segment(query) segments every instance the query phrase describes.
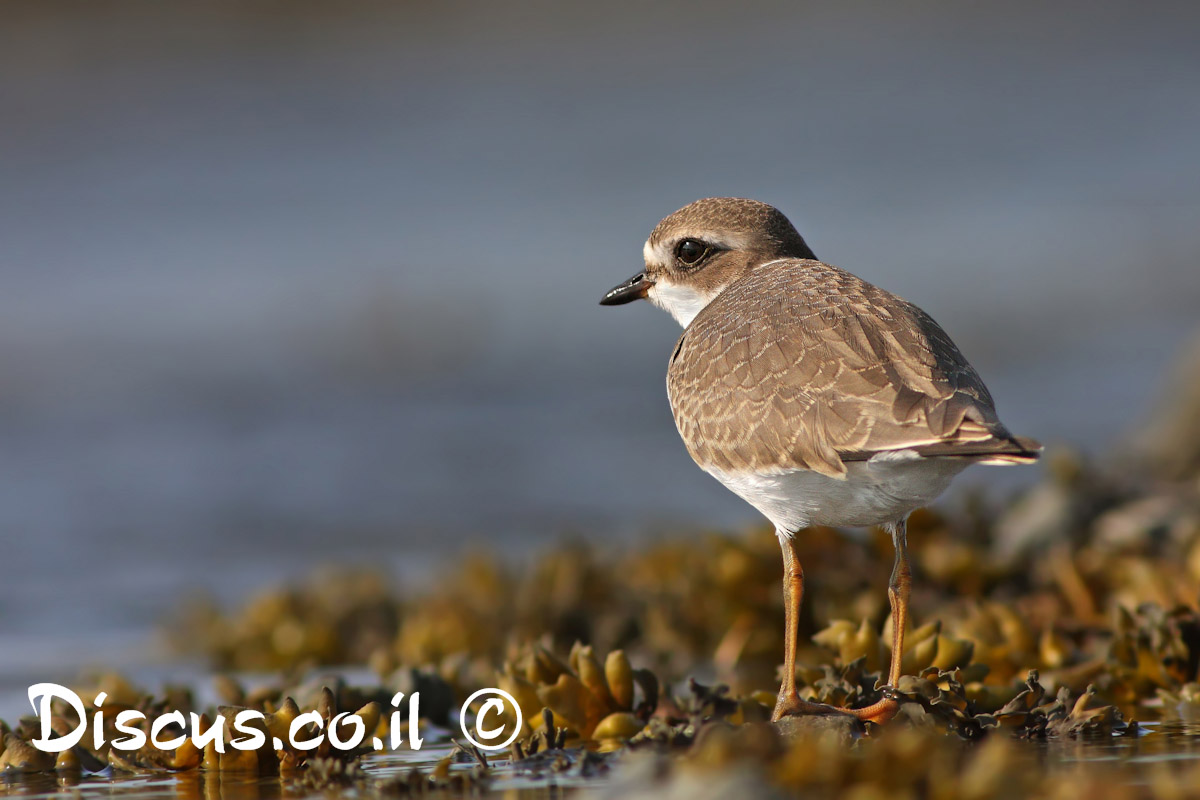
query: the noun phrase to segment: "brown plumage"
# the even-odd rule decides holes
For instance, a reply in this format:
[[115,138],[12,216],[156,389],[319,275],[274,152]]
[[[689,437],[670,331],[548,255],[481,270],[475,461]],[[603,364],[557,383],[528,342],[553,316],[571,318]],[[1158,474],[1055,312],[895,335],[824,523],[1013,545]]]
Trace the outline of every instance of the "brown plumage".
[[692,457],[701,465],[728,471],[806,468],[834,477],[845,473],[844,460],[863,460],[880,451],[910,449],[930,455],[958,455],[1013,460],[1033,460],[1037,443],[1015,439],[999,421],[988,388],[942,329],[919,308],[842,270],[815,260],[783,259],[752,268],[728,286],[698,314],[679,340],[668,369],[668,392],[677,425]]

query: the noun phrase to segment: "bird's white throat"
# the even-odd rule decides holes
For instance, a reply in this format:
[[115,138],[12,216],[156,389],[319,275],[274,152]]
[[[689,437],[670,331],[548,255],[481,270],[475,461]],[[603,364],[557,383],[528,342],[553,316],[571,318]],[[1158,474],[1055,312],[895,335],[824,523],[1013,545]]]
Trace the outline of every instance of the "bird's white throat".
[[657,280],[653,286],[648,290],[647,297],[655,305],[667,311],[682,326],[686,328],[698,313],[714,299],[719,292],[704,292],[691,287],[665,281]]

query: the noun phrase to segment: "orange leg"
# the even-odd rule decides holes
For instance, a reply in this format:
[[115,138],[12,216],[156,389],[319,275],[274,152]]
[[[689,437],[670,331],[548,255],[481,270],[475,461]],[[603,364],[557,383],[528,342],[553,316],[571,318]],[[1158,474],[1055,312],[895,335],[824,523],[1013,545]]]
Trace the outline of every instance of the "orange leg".
[[899,704],[890,694],[898,684],[900,677],[911,584],[911,570],[908,557],[906,535],[906,521],[902,520],[885,526],[892,537],[895,550],[895,560],[889,583],[888,594],[892,618],[892,652],[885,697],[874,704],[851,712],[858,718],[883,724],[891,719],[899,710]]
[[773,722],[789,715],[822,714],[842,713],[841,709],[826,705],[804,701],[799,696],[795,683],[795,659],[798,640],[799,617],[804,591],[804,573],[796,552],[794,539],[790,534],[778,533],[783,559],[783,594],[785,609],[785,657],[782,683],[772,717]]
[[[801,700],[795,685],[795,658],[798,636],[799,613],[803,596],[803,571],[799,562],[793,537],[781,533],[779,537],[782,549],[784,570],[783,589],[785,608],[785,657],[783,681],[772,717],[774,722],[786,715],[848,713],[860,719],[884,724],[898,712],[899,704],[890,694],[872,705],[859,709],[840,709],[830,706]],[[887,684],[889,690],[894,689],[899,681],[911,583],[911,571],[908,559],[906,537],[906,524],[904,520],[887,526],[892,536],[896,554],[888,592],[893,622],[892,654]]]
[[803,596],[803,570],[795,550],[794,538],[789,534],[778,532],[783,558],[783,598],[785,610],[785,652],[782,683],[771,719],[775,722],[787,714],[799,713],[804,704],[798,694],[795,683],[795,661],[798,633],[798,618]]

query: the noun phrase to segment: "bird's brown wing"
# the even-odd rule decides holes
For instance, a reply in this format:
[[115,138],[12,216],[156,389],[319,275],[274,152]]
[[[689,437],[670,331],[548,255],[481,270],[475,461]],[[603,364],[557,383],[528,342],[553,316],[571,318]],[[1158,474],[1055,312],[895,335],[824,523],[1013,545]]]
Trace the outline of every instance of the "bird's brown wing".
[[696,317],[679,340],[668,371],[668,392],[675,420],[692,456],[700,465],[730,472],[806,468],[831,476],[845,475],[844,461],[862,460],[882,451],[931,448],[926,455],[960,455],[981,460],[1032,460],[1037,443],[1012,437],[997,418],[988,389],[945,332],[921,309],[837,268],[812,260],[786,260],[765,265],[726,289]]

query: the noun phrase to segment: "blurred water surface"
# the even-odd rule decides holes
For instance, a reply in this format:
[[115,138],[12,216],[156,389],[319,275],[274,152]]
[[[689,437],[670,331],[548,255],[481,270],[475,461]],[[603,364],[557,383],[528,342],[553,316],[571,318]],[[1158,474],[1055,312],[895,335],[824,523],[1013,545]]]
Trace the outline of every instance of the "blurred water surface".
[[[1101,453],[1146,409],[1167,363],[1200,317],[1200,56],[1194,5],[880,3],[832,8],[807,4],[321,3],[76,5],[7,2],[0,10],[0,274],[0,675],[16,683],[73,653],[116,659],[191,586],[235,596],[323,561],[373,561],[412,576],[476,543],[519,553],[570,530],[625,537],[668,524],[737,524],[755,513],[692,466],[671,424],[662,381],[675,323],[650,307],[599,308],[600,293],[640,268],[641,244],[656,220],[701,195],[750,195],[783,208],[820,256],[916,301],[944,325],[983,374],[1013,430]],[[1030,480],[980,468],[960,483]]]

